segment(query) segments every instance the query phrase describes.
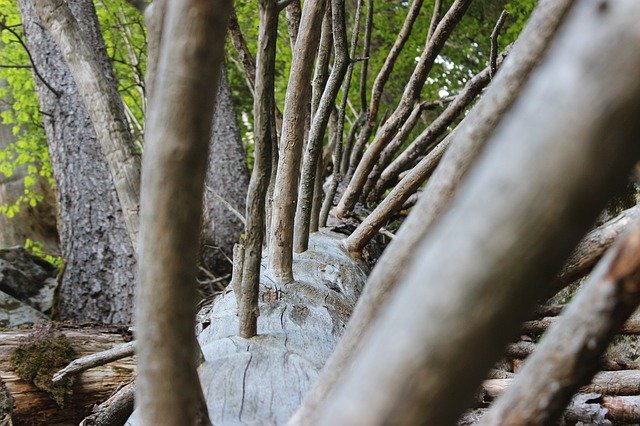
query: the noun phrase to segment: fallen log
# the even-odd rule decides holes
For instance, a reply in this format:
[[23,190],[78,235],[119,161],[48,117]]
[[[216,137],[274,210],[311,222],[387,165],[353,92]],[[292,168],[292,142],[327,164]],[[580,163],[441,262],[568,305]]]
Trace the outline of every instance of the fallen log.
[[[582,393],[596,393],[605,395],[624,396],[631,396],[640,394],[640,370],[623,370],[621,371],[611,371],[601,372],[595,375],[593,381],[588,385],[581,387],[579,391]],[[488,404],[508,389],[515,379],[509,378],[504,379],[491,379],[487,380],[483,383],[476,402],[481,405]]]
[[[607,425],[616,424],[635,424],[640,423],[640,397],[636,396],[608,396],[595,393],[581,394],[576,395],[564,414],[563,419],[567,424],[574,424],[580,422],[587,424]],[[489,409],[476,409],[467,413],[459,420],[458,425],[463,426],[476,424]]]
[[[135,362],[133,358],[124,359],[86,371],[79,375],[73,384],[71,396],[64,407],[60,407],[48,393],[37,388],[33,384],[20,379],[13,370],[10,361],[11,356],[29,335],[30,330],[0,330],[0,379],[14,400],[12,418],[14,424],[40,425],[77,423],[91,413],[93,406],[107,400],[122,384],[132,380],[135,368]],[[125,328],[112,326],[62,326],[59,331],[66,337],[78,356],[82,356],[109,349],[116,345],[124,343],[131,338]],[[4,415],[0,411],[0,418]]]
[[[538,320],[527,321],[523,323],[523,331],[527,333],[543,333],[553,324],[558,320],[558,317],[546,317]],[[640,334],[640,319],[636,318],[631,318],[625,322],[620,330],[620,334],[636,335]]]

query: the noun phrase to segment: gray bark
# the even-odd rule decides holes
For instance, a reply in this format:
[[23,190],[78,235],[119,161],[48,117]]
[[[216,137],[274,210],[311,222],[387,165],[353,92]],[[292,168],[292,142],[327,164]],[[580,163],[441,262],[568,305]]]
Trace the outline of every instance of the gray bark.
[[220,296],[211,307],[200,312],[198,329],[203,329],[198,336],[206,361],[199,368],[200,378],[213,424],[284,424],[299,405],[302,397],[309,388],[340,337],[366,278],[366,269],[349,256],[340,245],[339,235],[323,231],[311,235],[308,251],[294,256],[293,267],[297,282],[283,285],[262,269],[257,336],[247,340],[237,336],[238,318],[234,292],[228,292]]
[[328,403],[318,409],[320,424],[409,424],[417,419],[426,424],[453,424],[471,401],[480,381],[502,352],[545,289],[539,283],[550,282],[582,234],[591,225],[611,195],[622,186],[640,154],[640,124],[632,118],[640,114],[640,28],[637,24],[640,4],[633,0],[614,2],[582,1],[576,5],[544,58],[453,199],[448,214],[439,220],[416,250],[416,259],[399,288],[373,325],[367,341],[333,391]]
[[[73,78],[86,110],[90,118],[104,157],[109,167],[130,238],[135,248],[138,238],[140,183],[140,158],[135,153],[133,138],[127,123],[122,101],[117,91],[112,72],[109,68],[103,42],[100,35],[94,8],[87,9],[86,16],[78,14],[78,20],[74,17],[72,8],[62,0],[41,0],[31,3],[43,26],[55,40]],[[96,35],[94,41],[85,41],[87,32],[82,25],[95,27]],[[86,18],[87,22],[78,23]]]
[[298,193],[298,184],[300,177],[300,166],[306,123],[305,117],[311,94],[310,83],[316,51],[320,36],[321,25],[325,10],[326,0],[308,0],[304,5],[292,61],[284,108],[282,133],[279,145],[279,155],[273,196],[274,200],[270,227],[269,246],[269,266],[274,272],[276,277],[283,282],[293,282],[292,267],[293,245],[293,231]]
[[[48,81],[61,94],[58,98],[36,78],[36,84],[41,108],[46,114],[43,119],[49,143],[49,152],[58,189],[59,222],[61,252],[67,264],[60,284],[58,305],[60,318],[113,323],[129,323],[132,315],[135,261],[134,252],[111,174],[89,116],[67,65],[54,41],[39,24],[30,0],[19,0],[28,45],[36,65]],[[97,23],[93,4],[88,0],[69,3],[79,21],[85,41],[100,58],[99,66],[106,77],[115,85]]]
[[244,229],[244,224],[240,218],[214,194],[226,201],[238,212],[244,214],[245,210],[249,175],[234,106],[231,96],[231,90],[225,73],[223,71],[219,88],[214,116],[208,167],[205,182],[206,187],[204,197],[203,227],[201,239],[202,247],[201,256],[204,266],[219,275],[230,272],[234,244],[238,242]]

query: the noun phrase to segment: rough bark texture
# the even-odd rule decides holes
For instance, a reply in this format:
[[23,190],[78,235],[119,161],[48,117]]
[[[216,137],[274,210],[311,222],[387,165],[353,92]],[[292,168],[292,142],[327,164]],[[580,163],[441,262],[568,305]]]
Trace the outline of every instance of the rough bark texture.
[[[74,12],[72,5],[68,5],[62,0],[40,0],[32,3],[40,22],[56,42],[73,78],[86,110],[89,115],[103,155],[109,167],[130,238],[135,246],[138,239],[140,183],[140,158],[135,153],[133,137],[129,129],[121,99],[117,91],[112,72],[108,65],[103,43],[92,4],[82,13]],[[85,40],[88,33],[87,26],[95,28],[95,38],[89,41]],[[83,21],[84,27],[78,21]]]
[[[41,27],[29,0],[19,0],[28,45],[36,65],[61,95],[57,97],[36,79],[41,109],[47,113],[43,119],[49,142],[49,151],[58,189],[61,251],[66,261],[66,267],[59,291],[59,317],[113,323],[131,322],[135,263],[134,253],[111,174],[93,128],[93,124],[85,108],[69,70],[55,42]],[[81,26],[85,40],[101,58],[100,65],[105,75],[115,85],[97,23],[92,2],[83,0],[69,3]]]
[[[328,361],[323,373],[306,399],[299,413],[303,418],[308,416],[315,405],[327,396],[336,381],[349,366],[348,360],[357,352],[369,326],[387,300],[388,296],[406,271],[418,245],[437,216],[447,203],[441,200],[434,207],[432,197],[445,198],[449,201],[449,196],[438,197],[442,190],[431,182],[421,195],[420,200],[384,253],[379,259],[370,276],[366,287],[345,332],[345,336]],[[540,3],[510,54],[505,60],[502,69],[483,97],[469,113],[467,117],[469,127],[477,129],[470,134],[477,134],[478,127],[484,130],[480,134],[486,135],[485,123],[493,123],[492,129],[498,119],[494,114],[501,116],[514,99],[533,67],[539,60],[573,0],[548,0]],[[455,152],[440,168],[441,179],[446,183],[445,188],[453,187],[467,170],[471,159],[464,160],[459,171],[460,154]],[[470,138],[465,138],[460,150],[464,155],[469,150],[468,146],[480,142]],[[458,178],[451,178],[452,173]]]
[[[14,399],[13,418],[14,425],[44,425],[77,423],[91,413],[93,406],[105,400],[123,384],[132,379],[135,369],[135,360],[131,358],[122,359],[116,362],[89,370],[78,376],[73,386],[73,393],[68,404],[62,408],[45,392],[36,388],[33,384],[24,381],[15,375],[9,363],[10,356],[30,332],[22,330],[20,331],[0,331],[0,383],[4,382]],[[121,328],[99,327],[97,328],[64,328],[62,332],[76,352],[81,356],[105,350],[124,342],[129,337]]]
[[207,424],[208,420],[200,417],[201,392],[196,371],[198,351],[193,331],[196,311],[196,269],[205,175],[212,131],[212,120],[224,58],[224,41],[232,3],[228,0],[209,2],[187,0],[168,3],[156,77],[157,90],[149,107],[142,181],[139,282],[136,302],[136,332],[139,366],[136,390],[137,409],[143,423],[156,425]]
[[208,167],[205,182],[206,187],[204,196],[203,227],[201,240],[202,246],[201,258],[204,266],[219,275],[230,272],[234,244],[238,242],[244,228],[242,220],[221,201],[214,193],[226,201],[238,212],[244,214],[245,210],[249,175],[230,89],[226,75],[223,71],[219,88],[214,116]]
[[428,424],[452,424],[463,411],[484,375],[519,329],[543,289],[538,283],[549,282],[614,192],[620,189],[640,154],[640,125],[632,118],[640,113],[640,50],[640,30],[635,19],[640,12],[640,4],[634,0],[603,3],[593,0],[577,4],[546,55],[455,196],[447,215],[437,223],[417,250],[416,259],[404,281],[371,328],[367,342],[333,392],[330,401],[318,410],[321,424],[410,424],[417,419]]

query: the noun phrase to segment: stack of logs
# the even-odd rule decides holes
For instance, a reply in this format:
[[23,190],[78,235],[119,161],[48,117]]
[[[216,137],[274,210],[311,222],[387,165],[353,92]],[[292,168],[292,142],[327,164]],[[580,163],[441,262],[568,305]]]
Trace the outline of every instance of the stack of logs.
[[[565,411],[563,420],[565,424],[574,424],[580,422],[591,424],[600,424],[599,420],[606,419],[615,424],[640,424],[640,360],[630,359],[634,354],[617,354],[608,354],[601,359],[601,370],[588,385],[582,387]],[[511,344],[506,348],[504,360],[490,372],[477,394],[474,409],[470,411],[460,420],[459,425],[468,425],[477,423],[494,400],[508,389],[527,357],[533,353],[536,348],[535,338],[539,338],[557,319],[563,308],[562,304],[551,306],[541,306],[537,309],[535,318],[523,324],[523,334],[519,341]],[[620,333],[640,340],[640,318],[631,318],[624,325]]]

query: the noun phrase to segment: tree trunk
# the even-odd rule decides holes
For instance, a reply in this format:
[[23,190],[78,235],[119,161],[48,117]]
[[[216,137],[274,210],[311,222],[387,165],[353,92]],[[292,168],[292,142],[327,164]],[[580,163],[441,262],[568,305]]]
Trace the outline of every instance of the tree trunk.
[[142,180],[139,281],[136,303],[136,331],[139,372],[136,387],[137,407],[142,423],[156,425],[209,424],[208,419],[201,416],[202,395],[196,371],[198,349],[194,333],[196,306],[196,269],[204,187],[212,128],[212,120],[224,58],[224,43],[232,2],[228,0],[206,1],[186,0],[178,2],[168,2],[155,79],[156,89],[149,107]]
[[[60,93],[59,98],[36,78],[36,84],[48,139],[53,172],[57,182],[60,214],[60,229],[61,251],[66,261],[66,267],[59,289],[59,318],[111,323],[129,323],[132,315],[135,261],[134,252],[111,174],[90,119],[67,65],[55,43],[38,22],[30,0],[19,0],[28,45],[36,65],[46,80]],[[90,44],[101,60],[100,65],[106,76],[115,84],[99,30],[92,1],[83,0],[69,3],[82,28],[85,42]]]
[[215,273],[221,275],[230,272],[234,244],[238,242],[244,229],[244,224],[237,212],[244,216],[249,179],[249,175],[232,98],[226,72],[222,72],[214,116],[208,167],[205,183],[201,258],[204,266]]

